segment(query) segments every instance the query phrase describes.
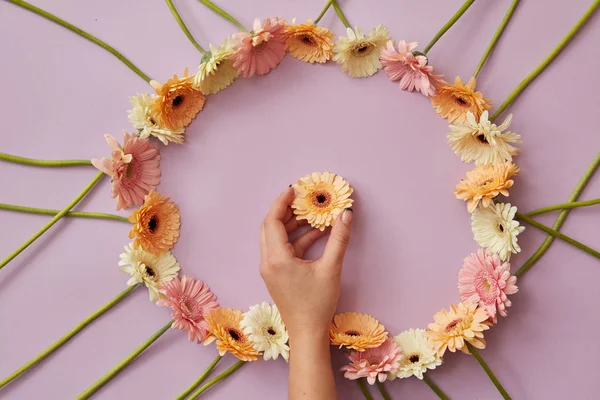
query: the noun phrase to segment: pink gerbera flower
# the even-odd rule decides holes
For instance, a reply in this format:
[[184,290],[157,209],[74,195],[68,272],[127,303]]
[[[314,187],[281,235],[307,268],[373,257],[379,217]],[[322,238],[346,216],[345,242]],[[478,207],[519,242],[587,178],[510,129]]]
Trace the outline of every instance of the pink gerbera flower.
[[393,339],[388,339],[378,347],[366,349],[364,352],[352,351],[349,356],[351,363],[340,370],[345,371],[344,377],[351,380],[356,380],[362,378],[367,378],[368,383],[372,385],[378,380],[383,383],[390,373],[395,374],[398,372],[399,364],[403,357],[400,346]]
[[171,308],[173,321],[172,329],[187,330],[189,340],[193,342],[200,343],[206,339],[209,333],[208,324],[205,319],[211,310],[218,308],[217,297],[204,282],[195,279],[191,277],[184,277],[180,279],[177,277],[172,280],[161,285],[159,292],[165,297],[158,300],[156,304],[160,306],[165,306]]
[[401,39],[398,44],[398,51],[394,48],[394,44],[391,40],[387,42],[387,46],[381,49],[381,63],[388,77],[393,81],[400,81],[400,88],[411,92],[415,90],[420,92],[427,97],[436,94],[436,89],[435,85],[445,83],[443,79],[443,75],[434,75],[434,68],[428,64],[428,60],[426,56],[421,54],[412,52],[417,46],[417,42],[407,43]]
[[237,42],[234,47],[235,53],[231,56],[235,66],[243,77],[251,77],[255,75],[264,75],[277,66],[285,55],[285,39],[283,35],[285,28],[284,21],[277,18],[266,18],[261,25],[260,20],[256,18],[252,32],[242,32],[232,35]]
[[104,136],[112,150],[110,158],[94,159],[90,160],[95,167],[112,178],[112,197],[117,199],[117,210],[128,208],[134,205],[142,205],[146,195],[156,188],[160,182],[160,155],[158,150],[150,144],[149,139],[138,138],[135,134],[129,134],[124,132],[124,144],[123,148],[114,137],[108,134]]
[[510,275],[510,264],[502,262],[498,255],[488,250],[479,249],[477,252],[472,254],[465,259],[463,267],[459,270],[459,281],[458,286],[461,300],[477,304],[484,309],[493,322],[497,322],[497,311],[502,317],[507,315],[506,308],[510,306],[511,302],[506,296],[518,292],[516,284],[517,278]]

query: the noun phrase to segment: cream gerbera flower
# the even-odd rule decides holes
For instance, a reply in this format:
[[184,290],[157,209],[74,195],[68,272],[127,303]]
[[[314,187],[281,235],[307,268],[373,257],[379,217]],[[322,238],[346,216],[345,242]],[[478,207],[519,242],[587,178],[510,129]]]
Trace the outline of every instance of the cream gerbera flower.
[[152,254],[139,248],[134,248],[133,243],[125,246],[125,253],[120,254],[120,260],[119,265],[122,271],[131,275],[127,283],[128,287],[138,284],[144,284],[148,289],[151,302],[156,302],[159,298],[159,288],[162,283],[168,282],[177,277],[180,267],[175,257],[169,252],[165,252],[156,254]]
[[263,356],[265,360],[277,359],[280,354],[287,362],[289,358],[288,334],[276,305],[271,305],[265,302],[260,305],[251,306],[249,311],[244,314],[241,324],[244,333],[248,335],[253,344],[254,349],[260,352],[264,352]]
[[388,335],[383,325],[373,317],[367,314],[363,314],[352,312],[346,312],[334,316],[333,322],[330,328],[330,340],[332,345],[338,345],[340,348],[345,346],[349,349],[353,349],[362,352],[369,348],[374,348],[379,346],[387,339]]
[[481,115],[478,122],[475,116],[471,111],[467,112],[467,121],[463,123],[450,124],[451,132],[448,136],[449,143],[456,154],[460,157],[463,162],[469,163],[475,161],[476,165],[483,165],[494,164],[506,161],[512,161],[512,158],[518,154],[519,150],[510,143],[521,143],[520,135],[512,132],[504,132],[510,125],[512,118],[512,114],[508,116],[500,126],[497,126],[489,120],[488,112],[486,109]]
[[399,334],[393,338],[399,346],[404,357],[400,360],[400,364],[398,372],[392,375],[390,379],[401,378],[407,378],[414,375],[419,379],[423,380],[423,375],[429,369],[434,369],[442,363],[441,359],[434,350],[432,344],[426,336],[424,329],[410,329]]
[[210,51],[203,56],[197,72],[194,78],[194,85],[205,95],[215,94],[229,86],[239,75],[238,69],[233,66],[234,62],[230,56],[234,54],[232,38],[227,38],[220,47],[216,48],[211,44],[209,45]]
[[498,203],[476,209],[472,215],[472,229],[475,241],[483,248],[489,249],[492,252],[498,254],[502,261],[506,261],[510,259],[511,253],[517,254],[521,251],[517,237],[525,228],[514,219],[518,208],[508,203]]
[[306,219],[312,227],[319,229],[322,231],[328,226],[332,225],[338,215],[347,208],[351,207],[353,200],[349,197],[353,194],[353,189],[349,185],[342,177],[329,172],[319,173],[315,172],[302,178],[293,186],[296,192],[295,198],[291,206],[298,220]]
[[360,28],[356,27],[355,30],[347,28],[347,37],[339,37],[335,43],[333,60],[342,65],[341,70],[348,73],[349,76],[356,78],[362,78],[374,75],[382,67],[380,61],[380,50],[385,46],[387,41],[390,40],[388,27],[380,25],[370,31],[368,35],[364,35]]
[[138,94],[129,98],[130,103],[134,107],[128,113],[129,122],[138,130],[140,138],[146,138],[153,136],[160,140],[165,146],[172,142],[181,145],[184,141],[184,129],[180,128],[172,130],[158,125],[159,118],[152,113],[152,104],[157,100],[157,95]]

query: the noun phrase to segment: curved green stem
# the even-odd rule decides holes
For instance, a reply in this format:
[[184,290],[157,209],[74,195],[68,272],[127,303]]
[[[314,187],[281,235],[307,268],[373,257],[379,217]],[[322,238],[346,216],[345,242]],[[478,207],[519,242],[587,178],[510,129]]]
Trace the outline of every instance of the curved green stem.
[[42,9],[21,0],[7,0],[10,2],[37,14],[47,19],[68,29],[86,39],[94,43],[108,51],[121,61],[134,72],[143,79],[148,82],[152,79],[144,73],[121,53],[114,48],[103,41],[62,19]]
[[316,26],[317,25],[327,11],[331,6],[334,0],[328,0],[328,1],[318,16],[313,22]]
[[511,104],[512,104],[519,94],[524,91],[527,86],[538,76],[542,73],[545,68],[551,63],[585,24],[600,4],[600,0],[595,0],[585,13],[575,25],[544,60],[521,82],[498,108],[489,120],[493,121]]
[[181,17],[174,5],[172,0],[166,0],[166,3],[178,24],[186,36],[198,51],[203,54],[206,52],[194,38]]
[[339,5],[338,1],[336,0],[334,0],[332,4],[339,18],[346,28],[350,28],[351,27],[345,15]]
[[360,378],[358,380],[357,378],[357,383],[362,393],[367,400],[373,400],[373,398],[369,391],[367,385],[366,387],[364,379]]
[[429,378],[427,374],[423,374],[423,380],[432,390],[441,400],[450,400],[448,396]]
[[14,251],[0,263],[0,269],[1,269],[17,256],[31,244],[49,229],[75,206],[99,181],[105,174],[100,171],[95,177],[76,198],[57,214],[52,219],[30,238],[18,248]]
[[213,11],[222,17],[231,22],[236,26],[242,31],[247,32],[247,29],[237,20],[229,14],[209,0],[199,0],[200,2]]
[[598,199],[593,199],[591,200],[574,202],[558,204],[541,208],[525,213],[526,216],[530,217],[559,210],[571,209],[575,208],[584,207],[600,204],[600,198]]
[[199,386],[208,376],[213,370],[222,358],[222,356],[218,355],[205,370],[186,390],[179,394],[175,400],[183,400]]
[[96,382],[76,397],[76,400],[82,400],[87,399],[90,397],[107,383],[115,376],[119,373],[130,363],[136,358],[152,344],[162,336],[165,332],[171,328],[173,321],[171,320],[143,343]]
[[[54,215],[58,214],[61,210],[27,207],[23,206],[0,203],[0,209],[26,213],[45,215]],[[125,217],[113,214],[90,212],[71,212],[66,213],[65,217],[91,218],[96,219],[104,219],[120,221],[130,223],[127,217]]]
[[391,397],[385,388],[383,384],[384,383],[379,382],[379,380],[377,380],[376,383],[380,393],[384,399],[385,400],[392,400]]
[[12,381],[30,369],[50,355],[77,334],[95,320],[113,307],[130,294],[137,286],[137,285],[127,288],[100,308],[86,318],[77,325],[58,340],[34,358],[18,369],[0,382],[0,389]]
[[466,11],[474,2],[476,0],[466,0],[464,4],[461,7],[442,28],[438,32],[434,37],[427,45],[421,53],[426,54],[446,32],[451,28]]
[[[567,201],[569,203],[577,201],[582,192],[597,169],[600,165],[600,154],[599,152],[580,180],[571,195]],[[535,264],[546,252],[554,240],[554,236],[548,236],[537,250],[519,269],[515,274],[518,277],[524,274],[535,265]],[[566,209],[561,211],[552,227],[552,230],[559,231],[566,219],[571,209]]]
[[238,361],[238,362],[224,372],[220,374],[208,382],[192,394],[188,399],[189,400],[195,399],[211,387],[229,376],[243,366],[246,362],[242,361]]
[[487,364],[480,355],[477,349],[467,342],[467,346],[472,355],[473,355],[482,367],[499,392],[505,400],[511,400],[510,395],[506,391]]
[[495,46],[502,35],[516,8],[518,4],[519,0],[513,0],[499,27],[498,28],[493,37],[479,63],[473,75],[476,78],[479,74],[485,63],[491,54]]
[[15,163],[33,166],[46,167],[60,167],[83,166],[91,166],[92,164],[90,160],[41,160],[17,156],[4,153],[0,153],[0,160]]

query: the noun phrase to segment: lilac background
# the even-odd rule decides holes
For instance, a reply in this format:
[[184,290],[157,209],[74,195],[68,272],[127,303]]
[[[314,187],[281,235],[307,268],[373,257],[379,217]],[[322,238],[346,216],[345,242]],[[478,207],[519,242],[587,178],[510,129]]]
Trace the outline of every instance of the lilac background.
[[[457,300],[456,277],[463,258],[476,249],[464,203],[453,199],[452,189],[467,169],[446,145],[447,124],[421,95],[403,93],[381,73],[367,80],[350,79],[333,64],[313,67],[288,57],[269,76],[237,81],[230,89],[208,99],[205,109],[187,131],[186,145],[161,147],[163,179],[159,189],[179,203],[183,221],[181,238],[174,251],[185,272],[209,282],[225,306],[243,308],[269,298],[257,271],[259,223],[277,193],[305,173],[329,169],[346,177],[356,189],[355,232],[345,267],[340,311],[353,310],[375,314],[393,334],[411,327],[425,327],[436,311]],[[127,129],[128,96],[152,89],[111,55],[66,30],[6,2],[0,2],[1,151],[36,158],[93,158],[109,154],[102,135]],[[521,291],[514,297],[510,315],[489,333],[484,356],[515,399],[595,399],[599,330],[598,260],[557,241],[539,264],[519,282]],[[111,221],[65,219],[0,272],[0,378],[8,375],[125,287],[126,276],[117,268],[118,257],[127,241],[128,225]],[[596,15],[571,45],[510,109],[516,115],[513,127],[525,139],[518,162],[522,170],[510,200],[524,210],[565,201],[600,147],[597,125],[600,17]],[[168,310],[151,305],[144,290],[137,291],[47,360],[0,392],[3,399],[72,399],[170,319]],[[124,1],[38,0],[34,2],[114,45],[149,75],[162,81],[187,66],[194,71],[200,57],[179,29],[163,1]],[[497,104],[545,57],[590,4],[591,0],[563,1],[524,0],[480,78],[478,87]],[[182,332],[170,331],[98,394],[97,399],[171,399],[186,387],[215,356],[215,349],[190,344]],[[374,1],[346,0],[342,4],[351,22],[367,30],[379,23],[388,25],[394,38],[426,43],[463,1]],[[62,209],[96,173],[89,168],[41,169],[1,163],[0,168],[0,202]],[[478,1],[430,53],[432,64],[449,78],[471,74],[510,1]],[[286,398],[287,368],[282,361],[251,365],[206,395],[205,399]],[[449,355],[444,366],[429,375],[454,399],[497,399],[501,398],[473,357]],[[315,18],[324,0],[220,0],[221,4],[249,27],[254,16]],[[175,2],[200,44],[217,43],[235,28],[194,1]],[[48,217],[0,211],[0,255],[4,257],[42,226]],[[572,212],[563,231],[599,248],[597,207]],[[77,210],[112,212],[116,204],[109,196],[110,180],[105,179]],[[412,378],[388,386],[394,398],[435,399],[424,383]],[[530,228],[521,237],[523,254],[513,259],[514,270],[538,247],[544,236]],[[357,388],[338,374],[340,399],[360,399]],[[342,35],[342,25],[331,10],[321,23]],[[598,198],[600,178],[595,177],[583,197]],[[234,361],[230,358],[220,364],[221,370]],[[540,219],[551,225],[554,215]],[[336,355],[336,369],[343,361]]]

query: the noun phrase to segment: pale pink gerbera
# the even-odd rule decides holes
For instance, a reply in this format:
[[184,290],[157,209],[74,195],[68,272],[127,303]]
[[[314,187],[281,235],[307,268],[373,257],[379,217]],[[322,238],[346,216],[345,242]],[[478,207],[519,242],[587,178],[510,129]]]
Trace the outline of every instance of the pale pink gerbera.
[[231,57],[234,62],[234,66],[244,78],[251,77],[255,75],[262,75],[266,74],[277,66],[285,55],[285,39],[283,35],[285,28],[285,21],[275,18],[266,18],[261,25],[260,20],[256,18],[252,32],[241,32],[233,35],[233,39],[238,43],[233,47],[235,52]]
[[143,139],[131,134],[124,132],[124,144],[123,148],[114,137],[108,134],[104,136],[112,150],[110,158],[94,159],[90,160],[95,167],[112,178],[112,198],[117,197],[117,210],[124,209],[143,204],[145,196],[157,187],[160,182],[160,155],[158,149],[151,145],[148,138]]
[[517,277],[510,275],[510,263],[503,263],[497,254],[494,254],[489,250],[478,249],[477,253],[473,253],[466,258],[462,267],[459,272],[459,279],[458,286],[460,295],[462,301],[471,302],[484,309],[493,322],[497,322],[497,312],[503,317],[507,316],[506,308],[510,306],[512,302],[506,297],[519,291],[516,285]]
[[383,383],[388,377],[388,374],[396,374],[399,368],[399,364],[403,357],[400,346],[393,339],[388,339],[384,342],[379,347],[366,349],[364,352],[352,351],[349,356],[351,363],[340,370],[345,371],[344,377],[351,380],[356,380],[362,378],[367,378],[368,383],[372,385],[378,380]]
[[381,49],[381,63],[388,77],[393,81],[400,81],[400,89],[412,92],[415,90],[420,92],[427,97],[436,94],[436,85],[445,83],[443,79],[443,75],[434,75],[434,68],[428,64],[428,60],[426,56],[421,54],[412,52],[417,46],[417,42],[406,43],[404,40],[399,41],[398,46],[398,51],[396,51],[393,41],[389,40],[386,47]]
[[195,279],[191,277],[184,276],[181,280],[177,277],[172,280],[161,285],[159,292],[165,297],[158,300],[156,304],[159,306],[165,306],[172,309],[173,329],[187,330],[189,340],[193,342],[200,343],[206,339],[209,333],[208,324],[205,319],[211,310],[218,308],[217,297],[204,282]]

